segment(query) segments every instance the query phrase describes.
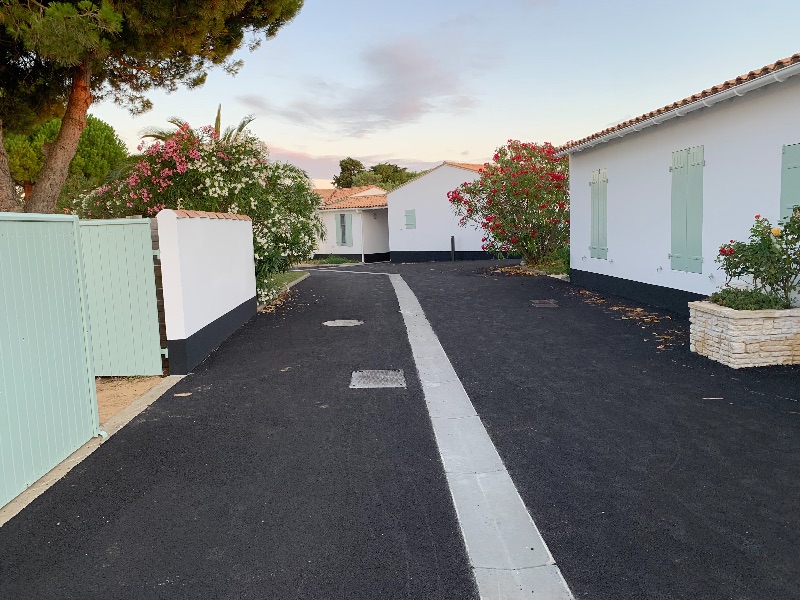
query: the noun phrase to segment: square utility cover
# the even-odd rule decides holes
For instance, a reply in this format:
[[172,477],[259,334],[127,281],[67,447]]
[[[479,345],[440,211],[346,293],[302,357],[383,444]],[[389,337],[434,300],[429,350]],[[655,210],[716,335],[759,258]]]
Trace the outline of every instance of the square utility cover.
[[406,388],[406,384],[403,371],[401,370],[364,370],[360,371],[353,371],[349,388]]

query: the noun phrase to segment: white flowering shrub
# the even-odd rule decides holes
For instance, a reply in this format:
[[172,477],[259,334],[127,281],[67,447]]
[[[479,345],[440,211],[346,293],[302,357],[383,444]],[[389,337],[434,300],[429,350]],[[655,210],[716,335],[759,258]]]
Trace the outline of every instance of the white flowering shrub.
[[268,148],[247,131],[229,139],[221,138],[210,125],[194,131],[184,123],[169,140],[139,146],[144,152],[127,175],[75,200],[71,208],[72,212],[84,218],[115,218],[136,215],[152,217],[165,208],[243,214],[252,218],[254,235],[254,252],[259,303],[271,301],[279,292],[271,282],[273,274],[286,271],[292,264],[312,256],[318,236],[325,232],[316,210],[321,199],[312,190],[310,180],[302,170],[290,164],[268,161]]

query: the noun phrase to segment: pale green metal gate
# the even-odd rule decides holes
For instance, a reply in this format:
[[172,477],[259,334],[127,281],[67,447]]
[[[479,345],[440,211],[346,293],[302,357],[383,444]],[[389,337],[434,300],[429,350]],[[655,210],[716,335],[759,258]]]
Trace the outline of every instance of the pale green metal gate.
[[0,506],[4,505],[99,432],[89,324],[80,250],[78,217],[59,215],[23,215],[0,213]]
[[90,320],[92,331],[92,352],[96,376],[162,375],[161,349],[150,219],[117,219],[112,220],[80,220],[81,241],[84,263]]

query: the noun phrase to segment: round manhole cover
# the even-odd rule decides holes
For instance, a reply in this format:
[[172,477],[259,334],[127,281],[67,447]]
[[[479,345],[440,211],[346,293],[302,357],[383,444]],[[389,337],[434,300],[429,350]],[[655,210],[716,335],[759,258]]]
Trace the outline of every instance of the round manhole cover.
[[365,322],[358,320],[334,320],[330,321],[323,322],[323,326],[336,327],[349,327],[362,325]]

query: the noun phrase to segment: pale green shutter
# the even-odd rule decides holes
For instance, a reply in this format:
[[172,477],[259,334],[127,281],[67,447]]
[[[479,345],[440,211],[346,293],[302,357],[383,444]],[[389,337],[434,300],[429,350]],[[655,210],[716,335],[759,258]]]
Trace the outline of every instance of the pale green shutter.
[[405,210],[405,229],[416,229],[416,217],[415,210]]
[[683,271],[687,270],[687,250],[686,227],[688,176],[688,150],[673,151],[671,171],[672,175],[671,202],[671,269]]
[[591,231],[590,254],[591,258],[606,259],[608,255],[607,234],[607,169],[600,169],[592,172],[592,178],[590,183],[591,211]]
[[703,186],[704,146],[673,152],[672,159],[671,225],[671,269],[677,270],[702,273],[702,232],[703,210]]
[[345,244],[343,242],[342,229],[342,218],[345,216],[342,214],[336,214],[335,217],[336,242],[336,244],[340,246]]
[[598,216],[597,220],[598,234],[598,258],[604,259],[608,259],[607,218],[607,190],[608,178],[606,169],[600,169],[598,181]]
[[590,206],[591,226],[590,249],[590,257],[594,258],[598,258],[599,248],[599,223],[598,219],[599,207],[599,171],[592,171],[590,186]]
[[344,245],[351,247],[353,245],[352,222],[352,214],[348,212],[345,216],[345,238]]
[[783,146],[782,159],[781,182],[780,211],[780,218],[784,219],[790,216],[792,207],[800,205],[800,143]]
[[704,146],[689,148],[688,155],[687,206],[686,225],[686,236],[687,272],[702,273],[702,235],[703,213],[703,169],[705,164],[704,159]]

